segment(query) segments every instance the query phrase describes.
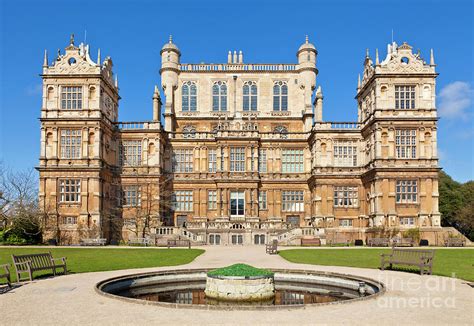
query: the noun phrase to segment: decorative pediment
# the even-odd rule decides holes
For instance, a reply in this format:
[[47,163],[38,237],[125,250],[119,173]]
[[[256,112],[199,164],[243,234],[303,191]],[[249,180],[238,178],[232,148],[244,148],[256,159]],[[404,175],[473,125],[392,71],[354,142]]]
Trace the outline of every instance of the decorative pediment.
[[72,35],[70,40],[70,44],[65,48],[65,52],[63,55],[58,49],[58,55],[51,65],[48,64],[47,57],[45,53],[45,63],[43,67],[43,74],[59,74],[78,75],[91,74],[96,75],[100,74],[112,85],[116,85],[112,69],[113,65],[111,58],[107,57],[100,65],[100,50],[99,52],[97,62],[95,62],[90,58],[89,45],[83,44],[82,43],[78,46],[74,46],[74,36]]
[[396,42],[388,46],[388,50],[387,57],[376,68],[376,73],[434,73],[434,68],[430,65],[425,62],[419,53],[412,53],[412,47],[405,42],[401,45],[397,47]]

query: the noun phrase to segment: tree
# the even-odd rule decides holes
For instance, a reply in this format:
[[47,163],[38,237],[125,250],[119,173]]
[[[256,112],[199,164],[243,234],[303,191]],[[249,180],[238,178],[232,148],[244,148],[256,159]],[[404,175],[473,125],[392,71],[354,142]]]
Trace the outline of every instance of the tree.
[[42,215],[38,207],[37,194],[37,184],[35,175],[35,171],[31,169],[23,171],[15,172],[7,171],[4,167],[0,165],[0,227],[3,229],[2,234],[3,241],[9,243],[36,243],[41,241],[41,223]]
[[442,215],[442,226],[453,226],[470,239],[474,241],[474,181],[470,181],[463,184],[455,181],[448,175],[445,172],[441,171],[439,175],[439,209]]

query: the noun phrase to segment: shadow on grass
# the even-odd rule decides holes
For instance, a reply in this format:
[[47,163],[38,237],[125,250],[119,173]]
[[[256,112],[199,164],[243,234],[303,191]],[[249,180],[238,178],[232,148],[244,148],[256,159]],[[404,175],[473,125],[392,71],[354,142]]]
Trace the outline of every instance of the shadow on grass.
[[[420,269],[403,267],[397,266],[392,266],[391,268],[386,266],[384,270],[392,271],[403,272],[409,273],[416,274],[420,275]],[[382,271],[380,267],[379,270],[381,270]],[[427,273],[426,271],[425,274]]]

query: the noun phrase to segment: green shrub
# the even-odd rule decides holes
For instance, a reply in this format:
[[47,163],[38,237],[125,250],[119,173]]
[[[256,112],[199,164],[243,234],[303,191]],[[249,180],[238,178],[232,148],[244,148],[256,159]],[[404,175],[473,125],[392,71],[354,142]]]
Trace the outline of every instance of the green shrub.
[[268,270],[256,268],[252,266],[245,264],[236,264],[214,270],[208,272],[208,275],[213,276],[243,276],[241,277],[250,276],[273,276],[274,273]]

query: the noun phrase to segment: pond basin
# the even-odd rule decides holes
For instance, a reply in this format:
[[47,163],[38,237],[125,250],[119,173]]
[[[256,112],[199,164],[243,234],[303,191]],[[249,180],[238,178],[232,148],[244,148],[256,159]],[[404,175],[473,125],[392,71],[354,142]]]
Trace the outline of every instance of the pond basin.
[[214,309],[261,309],[302,308],[309,305],[315,305],[341,303],[347,303],[359,300],[364,300],[375,297],[383,293],[385,289],[382,283],[358,276],[305,270],[290,270],[270,269],[274,274],[274,295],[257,301],[253,300],[242,301],[224,300],[207,296],[205,292],[208,269],[186,269],[184,270],[171,270],[122,276],[104,280],[96,285],[96,290],[102,295],[131,302],[156,305],[164,307],[181,308]]

